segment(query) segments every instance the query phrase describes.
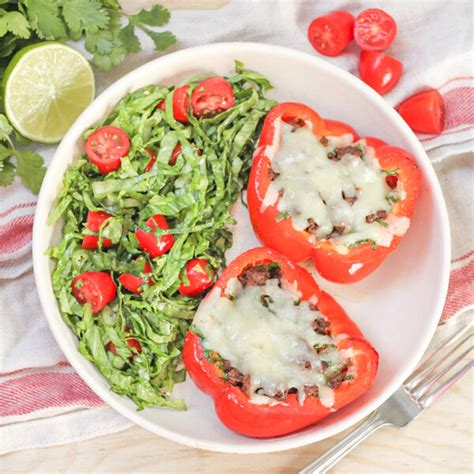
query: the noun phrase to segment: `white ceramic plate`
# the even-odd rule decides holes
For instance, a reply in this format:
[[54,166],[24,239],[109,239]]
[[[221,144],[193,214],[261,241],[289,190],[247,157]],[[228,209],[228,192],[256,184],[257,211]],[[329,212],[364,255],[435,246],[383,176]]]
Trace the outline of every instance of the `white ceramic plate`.
[[[54,336],[67,358],[85,381],[104,401],[132,421],[164,437],[193,447],[226,452],[252,453],[278,451],[309,444],[336,434],[362,419],[391,395],[416,366],[431,338],[442,311],[448,284],[450,250],[449,226],[446,209],[440,187],[430,163],[418,140],[401,118],[380,96],[352,75],[314,56],[281,47],[249,43],[223,43],[183,50],[152,61],[126,75],[107,89],[81,114],[62,141],[49,168],[42,187],[35,216],[33,236],[33,254],[36,283],[43,308]],[[189,408],[185,413],[159,408],[152,408],[137,412],[132,401],[111,392],[106,381],[90,362],[76,351],[77,340],[62,321],[50,282],[51,261],[45,254],[46,249],[60,240],[60,226],[50,227],[45,222],[53,205],[65,171],[71,161],[83,151],[82,133],[88,127],[103,120],[125,94],[150,83],[179,84],[197,73],[206,72],[221,75],[232,74],[235,58],[243,61],[248,68],[256,70],[267,76],[275,87],[272,96],[281,101],[300,101],[312,106],[324,117],[341,120],[353,126],[361,136],[372,135],[405,149],[415,157],[423,175],[422,190],[411,228],[399,247],[376,272],[360,283],[350,286],[338,285],[320,281],[322,287],[330,291],[345,308],[380,354],[380,367],[374,386],[365,396],[315,425],[285,437],[263,440],[242,437],[226,429],[216,417],[211,399],[199,391],[190,380],[176,387],[174,395],[185,398]],[[229,253],[233,256],[256,243],[245,213],[237,210],[240,220],[235,246]]]

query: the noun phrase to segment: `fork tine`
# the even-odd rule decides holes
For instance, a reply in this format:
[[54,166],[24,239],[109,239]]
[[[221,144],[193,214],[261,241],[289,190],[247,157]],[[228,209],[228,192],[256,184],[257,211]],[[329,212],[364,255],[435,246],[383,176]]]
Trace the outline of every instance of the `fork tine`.
[[[473,350],[474,346],[470,346],[469,348],[459,355],[451,362],[438,373],[420,383],[416,389],[411,391],[414,396],[419,399],[420,398],[429,391],[431,387],[451,370],[461,361]],[[467,338],[455,347],[449,355],[451,355],[469,338]]]
[[455,383],[466,373],[474,366],[474,361],[470,359],[470,361],[448,379],[444,383],[438,387],[432,393],[426,394],[421,397],[419,401],[424,408],[428,408],[433,402],[447,390]]
[[[406,380],[404,384],[409,390],[413,390],[416,386],[433,372],[435,371],[438,366],[434,361],[435,357],[445,348],[457,341],[461,337],[462,337],[467,330],[470,329],[471,325],[466,325],[457,333],[443,340],[425,360],[411,376]],[[473,334],[471,333],[451,350],[455,351],[470,338]],[[425,367],[421,372],[417,372],[424,367]]]

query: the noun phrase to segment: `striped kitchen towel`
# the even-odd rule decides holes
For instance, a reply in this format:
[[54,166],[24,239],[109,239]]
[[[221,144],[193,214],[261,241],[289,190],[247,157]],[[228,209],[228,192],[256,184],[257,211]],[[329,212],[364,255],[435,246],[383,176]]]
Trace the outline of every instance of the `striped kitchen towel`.
[[[343,8],[355,14],[365,8],[377,6],[390,12],[397,21],[399,28],[398,36],[389,52],[404,62],[405,72],[400,83],[386,98],[392,106],[421,88],[432,87],[440,91],[446,103],[446,128],[440,136],[418,136],[432,161],[439,178],[447,202],[452,231],[453,247],[451,278],[442,322],[474,305],[474,243],[473,239],[474,185],[474,82],[472,50],[472,5],[471,1],[381,1],[376,2],[347,1],[318,2],[235,0],[216,10],[179,10],[173,12],[170,27],[180,40],[180,48],[219,41],[259,41],[287,46],[314,54],[306,39],[306,27],[312,19],[332,9]],[[36,293],[32,271],[31,250],[31,235],[36,198],[17,181],[11,186],[0,190],[0,454],[15,450],[65,443],[113,432],[128,427],[131,423],[107,407],[86,385],[64,359],[49,330]],[[129,70],[155,57],[150,44],[143,52],[128,58],[126,62],[107,75],[100,74],[97,79],[99,92]],[[352,45],[344,55],[327,60],[353,73],[357,72],[358,50]],[[37,147],[49,163],[55,147]],[[140,1],[140,7],[152,2]]]

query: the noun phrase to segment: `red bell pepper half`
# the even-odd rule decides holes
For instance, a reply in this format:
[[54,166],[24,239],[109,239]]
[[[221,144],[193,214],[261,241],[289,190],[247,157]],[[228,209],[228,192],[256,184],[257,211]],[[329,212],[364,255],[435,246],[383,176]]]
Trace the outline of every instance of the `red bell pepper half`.
[[255,248],[244,253],[237,258],[226,268],[217,281],[212,291],[224,291],[230,278],[237,277],[251,266],[279,262],[282,278],[292,284],[296,284],[303,300],[317,299],[318,310],[328,319],[331,338],[343,334],[348,337],[336,338],[338,350],[352,349],[351,359],[355,374],[353,379],[344,381],[338,388],[334,388],[334,405],[328,409],[316,396],[307,396],[302,405],[298,402],[296,394],[291,394],[281,403],[272,406],[268,404],[253,404],[246,393],[239,387],[232,385],[223,378],[224,372],[218,364],[205,357],[201,337],[191,327],[186,336],[183,351],[183,359],[187,370],[198,387],[213,398],[217,414],[221,420],[229,429],[250,437],[264,438],[288,434],[314,423],[358,398],[371,387],[378,368],[378,355],[374,348],[366,341],[355,323],[351,321],[342,308],[331,296],[321,290],[309,273],[292,262],[286,257],[268,248]]
[[[328,280],[340,283],[351,283],[361,280],[375,270],[382,262],[398,245],[402,237],[394,235],[390,247],[376,246],[368,242],[349,248],[347,254],[338,253],[330,240],[314,241],[314,236],[306,231],[299,231],[294,228],[290,219],[279,219],[278,200],[274,205],[262,206],[265,196],[272,179],[271,166],[271,158],[279,143],[279,125],[281,121],[309,127],[318,138],[330,136],[339,136],[350,133],[354,136],[354,142],[360,139],[352,127],[344,123],[321,118],[314,110],[304,104],[287,102],[278,104],[270,111],[264,123],[258,145],[255,152],[248,187],[248,206],[253,227],[259,239],[264,245],[279,251],[298,263],[312,257],[319,273]],[[400,180],[406,194],[405,198],[393,204],[390,214],[410,218],[414,211],[421,184],[421,175],[413,158],[402,149],[388,145],[379,139],[369,137],[365,139],[367,147],[372,147],[382,170],[389,173],[396,171],[396,176],[387,175],[386,180],[389,187],[395,188]]]

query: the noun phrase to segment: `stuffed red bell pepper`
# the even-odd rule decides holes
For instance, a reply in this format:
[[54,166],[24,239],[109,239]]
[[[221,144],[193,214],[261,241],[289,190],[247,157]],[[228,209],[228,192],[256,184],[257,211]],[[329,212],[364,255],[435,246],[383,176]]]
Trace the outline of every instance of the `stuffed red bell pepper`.
[[405,151],[374,138],[360,139],[354,129],[344,123],[323,119],[310,107],[297,103],[281,103],[273,108],[266,117],[254,158],[248,186],[248,206],[254,230],[263,244],[279,251],[298,262],[312,257],[319,273],[328,280],[343,283],[351,283],[362,279],[375,270],[390,252],[396,248],[409,226],[421,185],[421,177],[415,161]]
[[196,385],[213,398],[218,416],[227,427],[243,435],[261,438],[283,435],[313,424],[356,399],[371,387],[378,368],[378,354],[332,297],[321,291],[310,274],[276,251],[266,248],[256,248],[246,252],[233,261],[224,271],[211,291],[201,303],[184,343],[183,358],[186,368]]

